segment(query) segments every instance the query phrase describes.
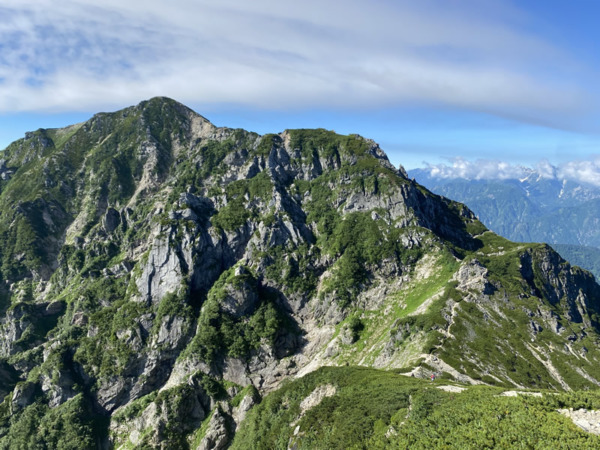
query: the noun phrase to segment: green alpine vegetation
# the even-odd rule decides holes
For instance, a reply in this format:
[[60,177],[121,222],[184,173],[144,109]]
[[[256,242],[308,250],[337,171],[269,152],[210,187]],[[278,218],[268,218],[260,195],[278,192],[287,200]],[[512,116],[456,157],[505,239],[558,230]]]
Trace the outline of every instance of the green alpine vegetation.
[[576,449],[597,448],[600,444],[600,437],[583,431],[558,410],[600,409],[600,393],[558,393],[551,391],[511,391],[491,386],[465,386],[440,380],[432,382],[403,376],[393,371],[384,371],[361,367],[326,367],[292,382],[266,397],[263,402],[250,412],[238,431],[232,444],[231,449],[322,449],[457,448],[474,449],[523,448],[544,449],[549,448]]
[[[376,142],[357,135],[340,135],[328,130],[289,130],[263,136],[243,130],[218,127],[173,99],[155,98],[114,113],[100,113],[83,123],[60,129],[34,131],[8,146],[0,156],[0,345],[0,448],[338,448],[511,447],[517,442],[535,448],[545,441],[557,448],[594,448],[597,436],[580,430],[556,409],[597,409],[600,362],[600,288],[591,274],[567,262],[546,244],[513,243],[489,231],[465,205],[431,193],[391,164]],[[530,389],[542,396],[504,397],[505,391]],[[454,393],[438,389],[443,385],[453,386]]]

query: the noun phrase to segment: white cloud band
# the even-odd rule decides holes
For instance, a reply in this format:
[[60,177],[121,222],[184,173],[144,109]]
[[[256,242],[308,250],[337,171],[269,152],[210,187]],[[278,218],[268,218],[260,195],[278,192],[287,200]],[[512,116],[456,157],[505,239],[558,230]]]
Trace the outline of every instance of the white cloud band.
[[304,2],[261,0],[250,2],[231,0],[220,2],[181,0],[165,1],[68,0],[58,3],[35,0],[4,0],[1,5],[0,46],[0,112],[91,110],[127,105],[155,95],[167,95],[187,103],[232,103],[264,108],[338,107],[351,108],[398,105],[404,102],[431,102],[551,122],[558,116],[585,110],[585,95],[573,75],[546,77],[540,67],[573,67],[573,62],[552,46],[511,26],[511,15],[519,14],[491,0],[466,1],[457,6],[441,0],[372,2],[367,5],[359,0],[349,0],[341,6],[339,2],[308,0]]
[[469,161],[459,157],[454,159],[451,165],[443,164],[432,165],[427,163],[426,169],[432,178],[449,179],[461,178],[472,180],[493,180],[522,179],[530,177],[561,180],[569,180],[585,184],[600,186],[600,155],[592,159],[566,162],[556,166],[545,160],[539,162],[534,169],[495,160],[481,160]]

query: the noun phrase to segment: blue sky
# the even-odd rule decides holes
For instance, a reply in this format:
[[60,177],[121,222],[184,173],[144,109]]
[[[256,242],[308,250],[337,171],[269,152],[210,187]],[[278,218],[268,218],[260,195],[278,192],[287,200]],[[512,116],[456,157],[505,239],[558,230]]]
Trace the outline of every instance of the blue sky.
[[158,95],[169,96],[189,106],[219,126],[241,127],[262,133],[301,127],[322,127],[342,133],[358,133],[378,141],[393,162],[409,168],[451,162],[457,158],[504,161],[533,166],[543,159],[559,165],[572,161],[596,161],[600,151],[599,33],[600,2],[589,0],[558,1],[458,0],[386,0],[306,1],[177,0],[165,1],[69,0],[58,3],[47,0],[0,0],[0,149],[34,129],[64,126],[85,120],[96,112],[116,110]]

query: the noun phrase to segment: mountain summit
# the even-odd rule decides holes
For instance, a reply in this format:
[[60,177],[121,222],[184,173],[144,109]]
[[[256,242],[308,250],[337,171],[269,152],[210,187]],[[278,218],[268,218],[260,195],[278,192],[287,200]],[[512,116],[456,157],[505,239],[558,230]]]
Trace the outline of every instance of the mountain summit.
[[[1,155],[0,236],[2,315],[0,322],[0,390],[5,398],[1,408],[0,447],[36,446],[40,441],[51,448],[128,447],[222,448],[229,443],[249,410],[284,381],[324,366],[356,365],[395,370],[420,379],[433,374],[458,382],[522,388],[581,389],[600,385],[594,377],[600,367],[599,335],[600,288],[589,273],[569,264],[545,244],[514,244],[487,230],[465,206],[434,194],[409,179],[402,168],[396,169],[375,142],[357,135],[343,136],[327,130],[290,130],[262,136],[242,130],[217,127],[185,106],[167,98],[155,98],[118,112],[97,114],[87,122],[61,129],[38,130],[11,144]],[[324,388],[319,397],[334,395],[335,389]]]

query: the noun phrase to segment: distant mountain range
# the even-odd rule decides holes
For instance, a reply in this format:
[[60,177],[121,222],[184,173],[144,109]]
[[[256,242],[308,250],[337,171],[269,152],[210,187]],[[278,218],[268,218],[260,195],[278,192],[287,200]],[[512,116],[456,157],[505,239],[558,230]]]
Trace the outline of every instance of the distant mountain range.
[[436,193],[468,205],[478,216],[483,223],[495,232],[511,240],[522,242],[545,242],[554,246],[561,254],[572,262],[594,272],[597,278],[600,274],[600,188],[590,183],[584,183],[554,175],[550,177],[536,170],[521,168],[518,178],[468,178],[457,176],[434,167],[410,170],[409,176]]

